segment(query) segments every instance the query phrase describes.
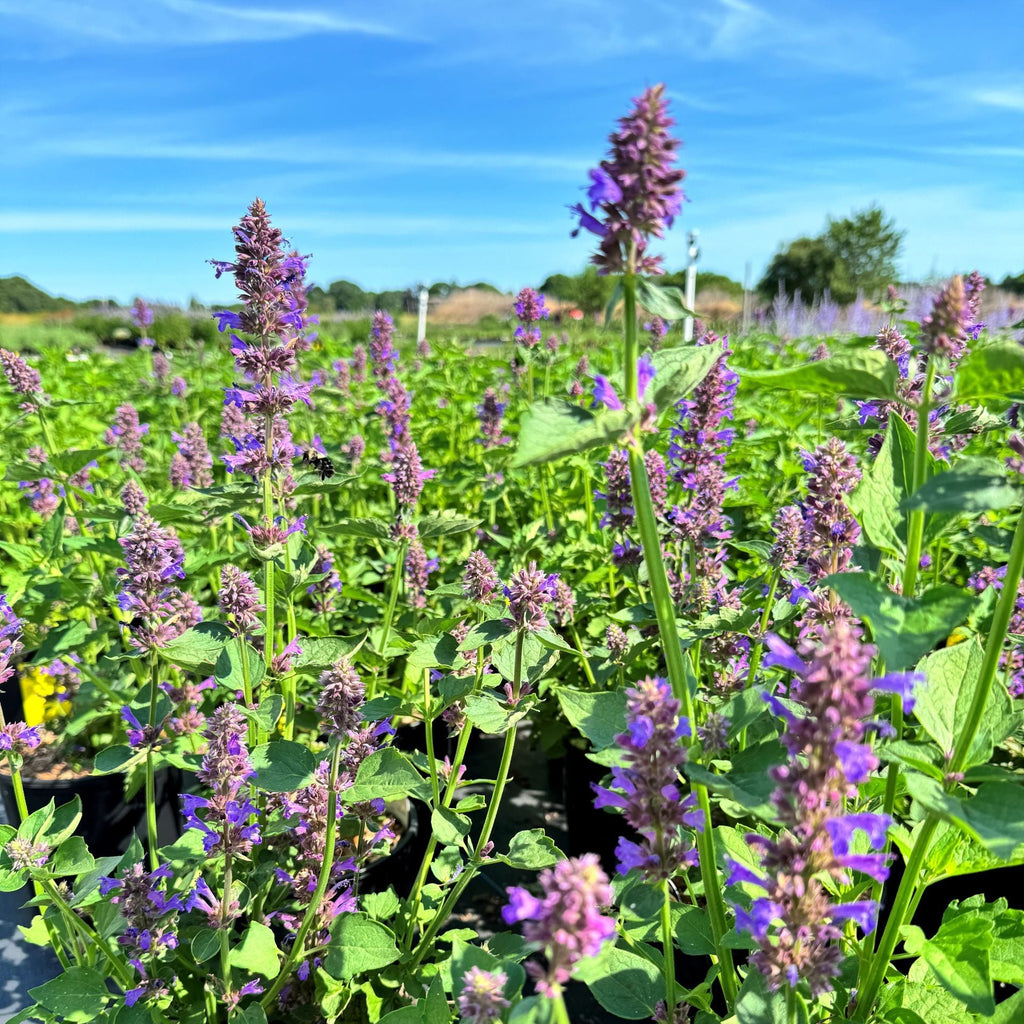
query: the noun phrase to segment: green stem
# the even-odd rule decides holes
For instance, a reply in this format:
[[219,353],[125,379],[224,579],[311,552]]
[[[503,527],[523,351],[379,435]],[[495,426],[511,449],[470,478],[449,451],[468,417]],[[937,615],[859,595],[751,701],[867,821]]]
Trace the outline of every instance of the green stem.
[[[408,541],[403,540],[399,543],[398,551],[392,577],[389,599],[377,652],[385,656],[395,616],[408,547]],[[377,677],[376,672],[372,679],[367,695],[367,699],[373,699],[376,689],[375,685]]]
[[[929,416],[932,406],[932,393],[935,375],[935,359],[928,359],[921,401],[917,411],[917,425],[912,476],[912,495],[924,484],[927,464],[929,432]],[[903,578],[903,597],[912,598],[916,585],[922,546],[925,515],[925,509],[914,509],[909,513],[907,549]]]
[[[952,774],[962,771],[965,767],[996,677],[999,659],[1011,617],[1015,609],[1018,589],[1024,567],[1024,513],[1020,513],[1016,526],[1002,590],[993,617],[992,626],[987,638],[977,686],[961,732],[956,741],[948,770]],[[916,839],[895,899],[891,914],[876,951],[863,972],[863,982],[858,985],[858,1004],[853,1020],[866,1021],[876,999],[908,912],[916,895],[921,870],[940,819],[933,813],[929,813]]]
[[284,985],[291,980],[295,965],[303,955],[306,938],[315,921],[321,903],[328,887],[333,866],[337,834],[337,793],[336,788],[341,752],[340,744],[335,741],[330,768],[327,791],[326,831],[323,862],[317,880],[317,884],[291,948],[274,983],[261,999],[264,1010],[271,1006]]
[[[687,679],[683,652],[679,641],[674,605],[661,553],[660,539],[642,451],[635,440],[630,446],[629,459],[634,506],[670,684],[689,722],[695,723],[694,704]],[[720,968],[719,980],[728,1006],[732,1008],[739,990],[731,950],[722,943],[727,930],[724,900],[719,886],[710,802],[706,787],[694,784],[693,789],[704,814],[704,829],[697,834],[697,843],[710,923]],[[637,368],[636,275],[628,272],[623,278],[626,364],[625,375],[627,403],[637,404]]]
[[[146,815],[148,846],[148,858],[151,872],[159,869],[156,798],[155,800],[155,770],[152,745],[146,751],[145,791],[146,795]],[[151,659],[149,678],[149,698],[148,723],[150,736],[156,725],[156,708],[157,704],[159,664],[155,655]]]
[[662,943],[664,964],[663,969],[666,991],[666,1021],[673,1021],[676,1002],[676,992],[673,934],[671,915],[671,899],[668,879],[663,879],[661,885],[663,898],[661,912]]
[[589,684],[592,688],[597,689],[597,684],[589,663],[588,657],[581,643],[578,632],[574,623],[570,623],[569,628],[573,639],[574,645],[579,655],[583,670]]
[[557,989],[551,998],[550,1003],[552,1008],[554,1024],[570,1024],[570,1020],[561,990]]
[[[434,938],[483,862],[482,852],[487,845],[496,820],[504,790],[508,781],[516,737],[516,727],[512,724],[506,733],[501,760],[484,822],[472,856],[427,928],[423,933],[407,967],[413,971],[430,947]],[[513,700],[517,699],[520,690],[523,642],[525,638],[525,630],[521,629],[517,632],[513,686]]]

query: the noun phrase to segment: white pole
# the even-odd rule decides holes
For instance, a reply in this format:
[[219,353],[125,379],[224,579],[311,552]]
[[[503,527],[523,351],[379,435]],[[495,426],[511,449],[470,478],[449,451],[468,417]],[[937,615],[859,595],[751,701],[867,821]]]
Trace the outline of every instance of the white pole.
[[426,323],[429,297],[429,293],[426,287],[421,287],[419,294],[417,342],[423,342],[426,338]]
[[[696,275],[696,265],[700,252],[697,242],[700,233],[695,229],[689,232],[688,264],[686,270],[685,303],[688,309],[693,309],[695,301]],[[683,333],[685,343],[693,340],[693,316],[686,316],[684,320]]]

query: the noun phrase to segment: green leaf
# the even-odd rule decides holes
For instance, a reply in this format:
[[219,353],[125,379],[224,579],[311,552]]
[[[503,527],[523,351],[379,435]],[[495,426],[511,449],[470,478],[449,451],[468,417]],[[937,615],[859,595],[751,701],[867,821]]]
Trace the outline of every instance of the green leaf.
[[642,396],[642,401],[653,401],[659,411],[663,411],[687,396],[705,377],[723,354],[723,346],[717,343],[710,345],[663,349],[653,354],[652,361],[656,371],[653,383],[653,396]]
[[196,963],[203,963],[215,956],[220,951],[220,935],[219,931],[203,927],[192,939],[190,945],[190,952]]
[[99,971],[84,967],[72,966],[56,978],[40,986],[30,989],[28,994],[35,1002],[68,1021],[89,1022],[100,1018],[110,996],[104,977]]
[[250,643],[245,642],[240,650],[238,641],[226,644],[215,662],[214,675],[219,687],[228,692],[244,691],[244,670],[248,669],[249,683],[254,692],[263,681],[266,671],[264,657]]
[[78,450],[56,453],[48,453],[48,461],[61,473],[68,476],[74,475],[89,463],[106,455],[112,449],[108,448],[93,448],[95,449]]
[[[872,545],[880,550],[900,555],[906,548],[906,513],[903,503],[913,487],[913,464],[916,441],[914,434],[902,418],[894,413],[890,417],[882,446],[876,458],[864,471],[860,483],[850,496],[849,505]],[[929,453],[928,460],[935,463]]]
[[510,839],[508,854],[498,855],[493,858],[520,870],[539,870],[553,865],[564,859],[564,855],[541,828],[519,831]]
[[231,964],[245,971],[258,973],[269,979],[275,978],[280,970],[280,955],[276,945],[272,930],[267,926],[254,920],[249,926],[240,944],[231,949],[229,959]]
[[[971,1011],[987,1016],[995,1010],[988,952],[993,942],[993,922],[978,916],[964,915],[944,923],[934,937],[919,944],[915,937],[907,939],[907,951],[920,955],[942,985]],[[908,935],[921,931],[911,926],[907,931]]]
[[538,996],[529,996],[515,1005],[512,1009],[508,1019],[509,1024],[552,1024],[553,1014],[551,1000]]
[[844,396],[855,398],[895,398],[898,375],[898,367],[885,353],[874,349],[846,349],[824,360],[795,367],[776,370],[740,370],[742,379],[768,387],[774,387],[802,392],[809,395],[825,397]]
[[448,808],[438,807],[433,810],[431,816],[432,833],[439,843],[445,846],[463,846],[465,836],[469,834],[472,824],[469,818]]
[[396,961],[399,955],[394,933],[383,925],[371,919],[362,913],[345,913],[338,916],[331,928],[331,939],[324,957],[324,968],[334,979],[345,980],[367,972],[378,970]]
[[903,502],[907,510],[923,509],[935,512],[954,512],[977,513],[1016,507],[1022,501],[1022,490],[1008,480],[1002,464],[992,459],[966,457],[953,467],[937,474],[927,481]]
[[983,896],[977,895],[958,904],[954,902],[943,914],[942,929],[949,921],[962,916],[979,917],[992,922],[992,944],[989,950],[990,971],[993,979],[1016,985],[1024,985],[1024,912],[1008,908],[1007,900],[1003,897],[992,903],[986,903]]
[[215,666],[221,654],[231,637],[231,633],[223,624],[215,622],[203,622],[189,629],[163,647],[156,649],[156,653],[164,660],[184,668],[193,669]]
[[625,731],[627,698],[624,690],[600,691],[582,691],[560,687],[556,691],[560,706],[569,722],[599,750],[611,746],[615,741],[615,737]]
[[482,523],[481,519],[462,515],[453,509],[447,509],[422,517],[417,524],[417,528],[421,538],[456,535],[473,529]]
[[251,760],[256,772],[255,785],[263,791],[279,793],[293,791],[309,784],[312,779],[318,760],[310,749],[302,743],[285,740],[275,740],[258,746],[252,751]]
[[37,664],[50,662],[65,652],[76,652],[90,632],[88,624],[80,620],[76,620],[64,626],[51,629],[43,639],[33,659]]
[[385,520],[374,517],[354,517],[341,520],[333,524],[319,525],[320,533],[364,537],[390,543],[394,543],[391,533],[391,524]]
[[994,344],[974,346],[958,367],[955,376],[957,403],[997,402],[1005,403],[1024,396],[1024,351],[1019,344],[1011,341],[1001,341]]
[[470,944],[460,938],[454,938],[451,959],[452,993],[457,999],[464,987],[464,975],[473,967],[486,971],[492,972],[499,968],[505,972],[507,979],[503,989],[505,997],[511,1000],[520,992],[525,980],[525,970],[515,961],[500,959],[484,949]]
[[606,1010],[619,1018],[637,1020],[650,1018],[665,993],[664,982],[660,970],[646,958],[612,945],[606,945],[599,956],[583,960],[577,968],[575,976],[586,984],[600,1005]]
[[125,772],[130,765],[135,762],[142,762],[145,758],[145,751],[137,751],[127,745],[122,744],[105,748],[98,752],[94,760],[94,769],[96,774],[110,774],[120,772]]
[[498,640],[512,635],[516,628],[509,620],[501,619],[491,619],[483,622],[474,627],[466,636],[462,643],[456,648],[460,652],[473,651],[486,644],[493,644]]
[[689,956],[715,955],[715,946],[707,912],[695,907],[684,907],[674,928],[674,935],[680,949]]
[[973,796],[963,801],[965,820],[974,830],[984,845],[1004,861],[1011,861],[1020,857],[1024,846],[1024,788],[1015,783],[992,782],[982,784]]
[[355,803],[379,798],[389,801],[408,796],[416,796],[426,800],[429,795],[429,788],[420,774],[406,758],[395,749],[388,747],[370,754],[359,766],[354,784],[345,793],[346,801]]
[[545,399],[530,405],[521,418],[518,448],[511,464],[512,469],[549,462],[570,454],[617,443],[626,431],[638,421],[638,411],[629,409],[605,410],[595,413],[561,399]]
[[465,703],[465,711],[468,720],[482,732],[494,735],[504,733],[527,715],[535,703],[530,699],[521,700],[515,707],[509,707],[491,692],[467,696]]
[[455,638],[448,633],[425,637],[416,642],[409,651],[407,657],[407,665],[413,669],[422,670],[438,667],[450,668],[460,653]]
[[787,1024],[789,1019],[786,1007],[785,997],[782,991],[769,992],[763,975],[758,970],[750,970],[740,989],[735,1008],[735,1013],[738,1024]]
[[39,536],[39,542],[44,561],[60,554],[63,549],[65,510],[65,502],[61,502],[52,516],[43,526]]
[[73,876],[82,874],[93,869],[95,865],[95,859],[90,853],[83,838],[79,836],[71,836],[59,845],[53,860],[52,869],[54,874],[58,876]]
[[332,636],[303,638],[300,643],[301,651],[294,659],[293,664],[296,670],[319,672],[329,668],[341,658],[350,658],[362,647],[366,640],[366,634],[348,636]]
[[916,598],[909,599],[895,593],[865,573],[850,573],[833,574],[823,580],[849,605],[857,616],[869,622],[874,640],[890,671],[898,671],[910,668],[940,641],[946,639],[956,627],[964,623],[977,600],[975,596],[951,585],[943,584],[928,591]]
[[[921,660],[917,667],[925,676],[925,685],[918,687],[914,714],[942,752],[952,750],[974,699],[978,684],[983,657],[982,645],[975,637],[967,641],[934,652]],[[1000,680],[994,678],[978,731],[965,762],[965,767],[987,763],[995,746],[1013,732],[1019,719],[1013,713],[1012,702]]]
[[636,298],[638,303],[651,314],[670,321],[675,321],[690,317],[697,317],[696,313],[685,305],[685,295],[682,289],[677,286],[663,284],[649,278],[639,277],[636,280]]

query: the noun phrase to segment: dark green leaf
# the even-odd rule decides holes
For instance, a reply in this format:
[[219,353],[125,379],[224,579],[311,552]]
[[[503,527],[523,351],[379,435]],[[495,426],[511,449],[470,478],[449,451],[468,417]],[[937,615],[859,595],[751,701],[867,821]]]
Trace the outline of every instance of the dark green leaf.
[[338,916],[331,928],[332,937],[324,958],[324,968],[332,977],[341,980],[353,978],[360,974],[378,970],[396,961],[399,956],[394,933],[383,925],[371,919],[362,913],[345,913]]
[[1001,464],[995,460],[979,458],[964,458],[951,468],[935,475],[905,500],[904,507],[909,510],[924,509],[936,512],[954,512],[977,513],[1016,507],[1022,501],[1022,490],[1008,480]]
[[126,771],[129,765],[145,759],[145,751],[137,751],[126,745],[118,745],[102,749],[94,758],[94,769],[97,774],[108,774]]
[[823,579],[849,605],[857,616],[868,621],[872,631],[872,637],[890,670],[900,671],[911,667],[938,642],[945,639],[965,621],[976,600],[975,596],[959,588],[944,584],[929,590],[917,598],[909,599],[895,593],[865,573],[839,573]]
[[462,847],[465,836],[469,834],[472,824],[469,818],[448,808],[438,807],[433,810],[431,816],[431,824],[433,836],[444,846],[455,846]]
[[280,955],[276,945],[273,932],[269,927],[254,920],[249,926],[240,944],[231,949],[229,958],[232,965],[250,973],[258,973],[269,979],[275,978],[280,970]]
[[293,791],[309,784],[317,765],[317,759],[310,749],[302,743],[285,740],[275,740],[256,747],[252,752],[251,759],[256,772],[255,785],[262,790],[277,793]]
[[629,1020],[649,1019],[665,993],[664,981],[659,969],[647,959],[635,953],[607,944],[598,957],[584,960],[577,968],[576,978],[585,983],[603,1008],[617,1017]]
[[389,747],[375,752],[367,757],[358,768],[355,783],[344,794],[348,802],[360,802],[379,798],[388,801],[407,796],[417,796],[423,799],[428,798],[429,790],[424,779],[408,760],[396,750]]
[[482,520],[465,516],[452,509],[447,509],[422,517],[416,525],[421,538],[425,538],[454,535],[472,530],[482,522]]
[[365,537],[394,544],[391,534],[391,524],[384,520],[373,517],[344,519],[332,524],[319,525],[318,529],[321,533]]
[[95,860],[89,852],[84,839],[79,836],[72,836],[62,842],[55,853],[52,865],[53,873],[58,876],[73,876],[82,874],[93,869],[95,865]]
[[214,666],[231,637],[231,633],[223,624],[215,622],[203,622],[189,629],[163,647],[155,649],[162,659],[185,668],[195,669]]
[[894,398],[898,373],[897,365],[883,352],[873,349],[847,349],[821,361],[808,363],[797,367],[774,370],[740,370],[742,379],[768,387],[776,387],[821,397],[845,396],[862,399],[871,398]]
[[564,859],[564,855],[541,828],[519,831],[511,838],[507,855],[498,855],[494,859],[505,863],[514,868],[525,870],[538,870],[552,865]]
[[101,1018],[102,1012],[110,997],[104,977],[98,970],[73,965],[56,978],[40,986],[30,989],[28,994],[40,1005],[69,1021],[90,1022]]
[[616,736],[625,730],[626,720],[626,695],[624,690],[600,691],[582,691],[559,687],[556,691],[560,706],[569,722],[599,750],[612,745]]
[[561,399],[545,399],[531,405],[525,412],[520,422],[519,444],[511,465],[516,468],[548,462],[570,454],[616,443],[638,419],[637,410],[603,410],[597,414]]
[[644,402],[653,401],[659,411],[664,411],[684,398],[704,379],[723,353],[722,345],[716,343],[711,345],[663,349],[653,355],[652,359],[656,372],[653,382],[653,394],[642,396]]
[[698,315],[686,306],[684,292],[677,286],[663,284],[649,278],[640,277],[636,278],[636,296],[638,304],[654,316],[670,321],[675,321],[690,317],[695,317]]
[[304,637],[300,642],[301,652],[295,657],[293,664],[296,669],[319,672],[329,668],[341,658],[350,658],[365,644],[366,634],[360,634],[349,636]]
[[512,635],[515,631],[515,627],[510,620],[500,619],[491,619],[483,622],[474,627],[466,636],[462,643],[457,648],[459,652],[473,651],[484,645]]
[[203,928],[195,934],[191,941],[190,948],[191,954],[196,963],[204,963],[218,953],[220,949],[220,932],[209,928]]
[[738,1024],[787,1024],[788,1020],[785,997],[782,991],[769,992],[763,974],[756,970],[750,970],[740,989],[735,1009]]

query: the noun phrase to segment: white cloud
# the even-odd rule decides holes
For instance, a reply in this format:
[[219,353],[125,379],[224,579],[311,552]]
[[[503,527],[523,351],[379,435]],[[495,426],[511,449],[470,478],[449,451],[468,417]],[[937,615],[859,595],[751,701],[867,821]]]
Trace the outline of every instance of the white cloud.
[[1008,88],[983,88],[971,90],[968,95],[975,102],[983,105],[1020,112],[1024,112],[1024,89],[1010,87]]
[[328,7],[260,6],[205,2],[201,0],[129,0],[125,2],[90,3],[85,11],[81,0],[36,0],[31,5],[15,0],[0,0],[0,13],[15,16],[64,37],[77,37],[114,45],[147,46],[199,45],[284,40],[319,34],[346,34],[366,36],[401,37],[405,34],[392,23],[342,15]]

